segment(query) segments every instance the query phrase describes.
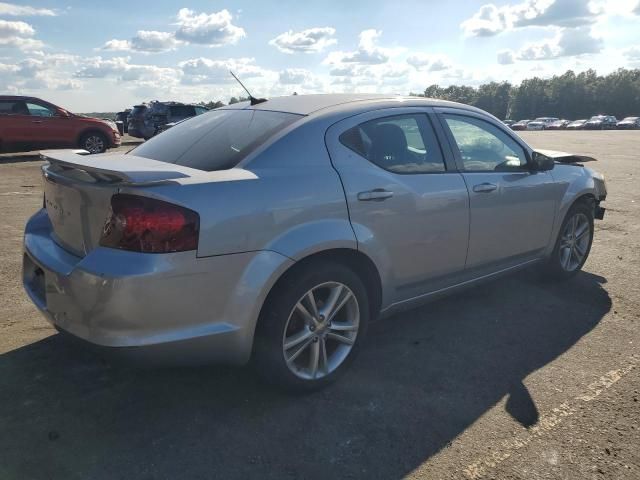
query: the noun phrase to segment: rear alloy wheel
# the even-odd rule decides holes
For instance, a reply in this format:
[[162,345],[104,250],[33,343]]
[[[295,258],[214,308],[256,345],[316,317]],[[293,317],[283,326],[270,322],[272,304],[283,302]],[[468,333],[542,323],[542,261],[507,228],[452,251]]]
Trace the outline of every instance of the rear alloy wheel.
[[315,286],[303,295],[293,308],[289,316],[282,339],[282,350],[285,361],[291,372],[300,378],[307,380],[319,379],[331,374],[341,365],[351,351],[358,334],[360,313],[357,298],[347,286],[338,282],[329,282]]
[[88,151],[89,153],[94,154],[104,153],[107,148],[107,141],[106,137],[102,134],[98,133],[90,133],[83,136],[80,143],[81,148]]
[[573,206],[569,211],[561,227],[559,236],[547,267],[548,273],[555,278],[562,279],[570,278],[580,270],[588,258],[593,238],[594,215],[592,206],[584,202],[580,202]]
[[354,272],[343,265],[323,262],[312,262],[290,276],[278,285],[265,306],[257,329],[253,360],[258,371],[268,383],[276,383],[285,389],[297,391],[312,391],[331,383],[345,370],[356,355],[366,331],[369,310],[366,291],[360,279]]

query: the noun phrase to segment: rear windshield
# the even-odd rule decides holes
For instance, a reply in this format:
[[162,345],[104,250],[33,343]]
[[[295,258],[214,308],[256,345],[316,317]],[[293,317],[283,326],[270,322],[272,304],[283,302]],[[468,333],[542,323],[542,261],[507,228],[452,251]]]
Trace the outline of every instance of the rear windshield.
[[147,110],[147,106],[143,105],[139,105],[141,106],[134,106],[133,111],[132,109],[131,115],[138,115],[143,113]]
[[144,143],[130,152],[138,156],[206,171],[223,170],[235,167],[238,163],[256,148],[282,129],[302,116],[289,113],[254,110],[214,110],[179,123],[168,130]]
[[177,106],[170,106],[170,112],[172,116],[183,117],[195,116],[195,109],[193,106],[183,105],[179,105]]

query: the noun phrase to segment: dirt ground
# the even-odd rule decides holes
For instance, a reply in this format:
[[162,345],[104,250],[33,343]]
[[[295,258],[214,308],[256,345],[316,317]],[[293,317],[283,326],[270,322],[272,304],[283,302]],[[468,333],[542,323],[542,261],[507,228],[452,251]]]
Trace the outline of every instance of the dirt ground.
[[545,283],[526,271],[374,324],[361,356],[339,383],[314,395],[293,397],[266,389],[248,370],[217,367],[190,369],[138,370],[110,365],[59,337],[24,296],[20,280],[22,230],[26,219],[42,204],[38,158],[0,156],[0,479],[242,479],[247,478],[390,479],[402,477],[428,479],[640,479],[640,157],[640,132],[523,132],[523,137],[534,146],[593,155],[601,161],[593,166],[606,175],[609,193],[605,220],[597,223],[593,248],[583,273],[567,283]]

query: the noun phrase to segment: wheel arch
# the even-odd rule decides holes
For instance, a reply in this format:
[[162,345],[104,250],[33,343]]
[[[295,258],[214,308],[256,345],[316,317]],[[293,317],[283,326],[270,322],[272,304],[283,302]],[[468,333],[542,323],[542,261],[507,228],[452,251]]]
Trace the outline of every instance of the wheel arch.
[[86,136],[91,133],[95,133],[99,134],[104,137],[107,145],[110,146],[111,144],[110,138],[106,132],[98,127],[91,126],[86,128],[79,133],[76,138],[76,145],[81,147],[81,140]]
[[333,262],[346,265],[356,273],[363,283],[367,292],[371,320],[375,319],[380,311],[382,299],[382,281],[375,263],[365,254],[358,250],[347,248],[332,248],[310,254],[302,258],[291,265],[283,272],[279,276],[270,289],[261,306],[256,325],[260,320],[274,295],[277,294],[278,288],[282,285],[290,278],[313,262],[322,261]]

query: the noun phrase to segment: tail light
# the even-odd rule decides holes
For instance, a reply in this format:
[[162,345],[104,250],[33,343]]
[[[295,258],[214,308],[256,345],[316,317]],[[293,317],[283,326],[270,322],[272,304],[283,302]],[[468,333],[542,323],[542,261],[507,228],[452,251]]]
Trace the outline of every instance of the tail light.
[[111,210],[103,229],[100,245],[107,247],[147,253],[164,253],[196,250],[198,245],[199,217],[196,212],[167,202],[140,196],[125,194],[116,194],[111,199]]

